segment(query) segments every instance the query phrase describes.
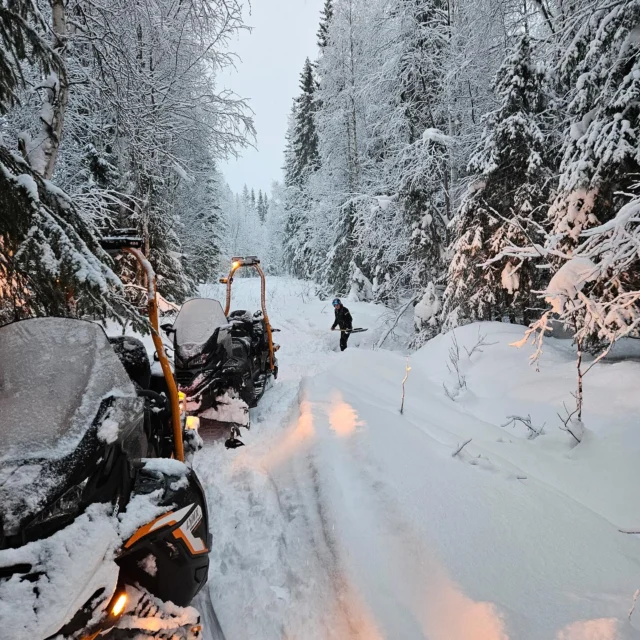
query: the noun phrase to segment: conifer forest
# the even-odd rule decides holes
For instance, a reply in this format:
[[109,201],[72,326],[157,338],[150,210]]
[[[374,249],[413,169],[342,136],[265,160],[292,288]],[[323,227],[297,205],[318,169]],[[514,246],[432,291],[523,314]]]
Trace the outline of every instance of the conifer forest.
[[638,253],[639,118],[638,3],[629,0],[607,3],[596,0],[327,0],[319,20],[317,59],[301,61],[300,88],[291,108],[282,179],[268,195],[247,185],[242,193],[232,194],[218,168],[220,161],[253,143],[254,127],[247,101],[217,85],[216,76],[234,62],[233,35],[246,28],[240,0],[143,0],[132,5],[114,0],[4,0],[1,17],[2,207],[0,222],[0,315],[5,321],[34,314],[105,314],[120,318],[133,313],[141,277],[127,260],[114,262],[100,250],[97,239],[113,227],[137,228],[159,277],[159,292],[178,303],[218,272],[221,257],[252,251],[263,256],[270,271],[312,280],[329,294],[347,294],[354,286],[367,298],[397,309],[408,301],[416,308],[414,346],[450,328],[478,320],[503,320],[542,327],[557,317],[594,348],[639,331],[640,272]]

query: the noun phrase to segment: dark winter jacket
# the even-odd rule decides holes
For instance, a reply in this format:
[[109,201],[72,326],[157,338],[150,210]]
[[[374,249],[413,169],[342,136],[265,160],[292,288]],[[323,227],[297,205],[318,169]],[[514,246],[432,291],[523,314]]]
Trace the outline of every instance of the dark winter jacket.
[[353,322],[352,317],[349,311],[346,307],[340,306],[339,308],[335,308],[335,321],[332,326],[332,329],[335,329],[338,325],[342,330],[353,329]]

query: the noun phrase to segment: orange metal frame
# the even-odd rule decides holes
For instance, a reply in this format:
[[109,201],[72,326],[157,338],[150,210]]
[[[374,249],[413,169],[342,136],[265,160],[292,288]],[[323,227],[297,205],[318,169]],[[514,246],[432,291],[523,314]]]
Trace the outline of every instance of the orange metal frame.
[[156,276],[151,265],[140,249],[128,247],[123,250],[133,256],[144,270],[147,276],[148,298],[148,313],[152,329],[152,338],[168,388],[172,414],[172,423],[174,439],[174,455],[177,460],[184,462],[184,451],[182,435],[182,429],[178,391],[170,364],[165,352],[164,346],[159,331],[158,310],[156,294]]
[[232,263],[232,267],[226,280],[226,297],[225,316],[229,316],[231,304],[231,292],[234,274],[240,269],[244,267],[253,267],[259,274],[261,281],[261,303],[262,311],[265,323],[268,340],[270,364],[270,369],[273,373],[275,369],[275,360],[272,328],[269,320],[266,308],[266,280],[264,272],[259,263],[244,264],[242,260],[237,260]]

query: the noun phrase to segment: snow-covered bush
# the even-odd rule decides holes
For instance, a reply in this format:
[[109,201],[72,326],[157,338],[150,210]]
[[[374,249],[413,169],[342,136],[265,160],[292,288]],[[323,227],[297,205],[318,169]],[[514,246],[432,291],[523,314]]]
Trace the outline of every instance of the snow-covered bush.
[[370,302],[374,299],[372,284],[355,263],[352,263],[351,267],[352,271],[351,280],[351,286],[348,298],[355,301]]
[[420,346],[435,335],[439,329],[439,314],[441,307],[441,303],[435,287],[434,283],[430,282],[427,286],[423,295],[414,308],[414,324],[417,335],[412,344],[416,346]]

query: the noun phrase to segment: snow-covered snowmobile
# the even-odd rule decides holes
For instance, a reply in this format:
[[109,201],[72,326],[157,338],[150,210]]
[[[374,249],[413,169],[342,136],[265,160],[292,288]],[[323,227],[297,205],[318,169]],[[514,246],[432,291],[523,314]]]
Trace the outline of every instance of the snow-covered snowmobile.
[[[184,394],[187,413],[215,425],[230,428],[230,436],[226,443],[228,447],[233,448],[242,444],[238,438],[241,427],[249,427],[249,409],[255,406],[263,394],[269,377],[277,377],[278,369],[275,354],[279,346],[273,344],[273,332],[266,309],[266,280],[258,257],[233,258],[230,274],[220,281],[227,285],[226,307],[224,311],[219,301],[212,299],[191,299],[183,305],[174,323],[162,326],[167,334],[173,337],[175,374],[180,391]],[[235,273],[244,266],[257,270],[261,280],[261,310],[251,313],[244,310],[231,311],[231,290]]]
[[[165,638],[194,640],[202,636],[198,613],[188,605],[207,580],[210,538],[206,500],[195,473],[184,463],[183,426],[176,387],[159,337],[153,271],[131,239],[109,239],[112,250],[127,248],[147,270],[149,286],[149,314],[165,376],[153,376],[143,343],[131,337],[109,339],[98,324],[67,318],[39,318],[20,321],[0,328],[0,636],[16,640]],[[192,433],[186,444],[197,442],[197,435]]]

